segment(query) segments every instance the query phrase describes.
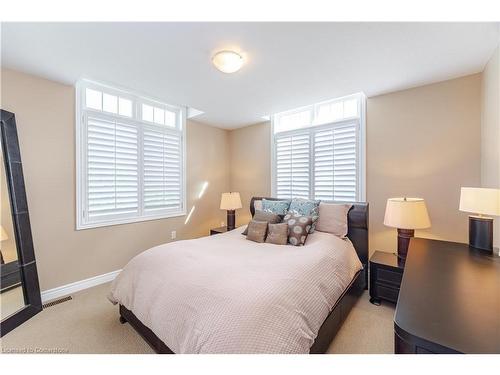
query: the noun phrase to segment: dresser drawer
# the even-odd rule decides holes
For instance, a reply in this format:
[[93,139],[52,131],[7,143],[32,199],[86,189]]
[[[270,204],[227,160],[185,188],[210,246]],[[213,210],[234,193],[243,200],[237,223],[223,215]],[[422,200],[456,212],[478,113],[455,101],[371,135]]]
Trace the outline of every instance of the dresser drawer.
[[437,354],[433,352],[422,347],[418,346],[416,348],[416,354]]
[[395,303],[397,303],[399,292],[399,288],[394,288],[389,286],[383,285],[377,283],[377,284],[373,285],[373,297],[386,300]]
[[377,267],[376,272],[377,273],[376,277],[377,281],[381,281],[385,283],[388,283],[393,284],[399,288],[401,284],[402,276],[403,276],[401,272],[397,272],[387,269],[379,267]]

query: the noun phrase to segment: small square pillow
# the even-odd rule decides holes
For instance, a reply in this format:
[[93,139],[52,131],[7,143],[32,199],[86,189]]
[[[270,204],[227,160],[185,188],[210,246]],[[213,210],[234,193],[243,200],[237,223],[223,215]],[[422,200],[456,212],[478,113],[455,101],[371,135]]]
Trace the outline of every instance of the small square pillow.
[[264,221],[258,221],[252,220],[248,225],[248,229],[247,240],[249,240],[261,243],[265,242],[266,236],[268,223]]
[[268,243],[280,245],[286,245],[288,242],[288,223],[282,223],[274,224],[268,223],[268,232],[267,237],[265,242]]
[[290,204],[290,200],[280,200],[274,201],[263,199],[262,200],[262,210],[266,212],[271,212],[280,215],[285,215],[287,212],[289,208]]
[[323,232],[331,233],[341,238],[346,238],[348,231],[348,213],[352,206],[352,204],[331,204],[322,202],[319,206],[319,210],[320,216],[316,224],[316,230]]
[[[264,221],[272,224],[279,223],[282,221],[280,216],[276,214],[269,212],[265,212],[260,210],[256,210],[252,220],[259,221]],[[248,233],[248,226],[242,233],[243,235],[247,235]]]
[[304,245],[311,228],[312,224],[312,216],[303,216],[299,214],[295,214],[290,212],[284,217],[284,222],[286,222],[288,226],[288,242],[295,246]]
[[320,200],[311,200],[299,198],[293,198],[288,210],[290,212],[304,216],[312,216],[313,223],[309,232],[309,233],[313,233],[315,229],[317,220],[318,220],[320,215],[319,210]]

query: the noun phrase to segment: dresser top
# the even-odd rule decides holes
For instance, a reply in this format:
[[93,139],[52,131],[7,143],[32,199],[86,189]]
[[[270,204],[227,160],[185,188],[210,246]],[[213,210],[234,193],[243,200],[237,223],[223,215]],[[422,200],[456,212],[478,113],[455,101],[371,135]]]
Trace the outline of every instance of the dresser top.
[[488,255],[472,249],[466,244],[417,238],[411,238],[395,316],[395,325],[405,332],[416,337],[461,353],[500,353],[500,258],[496,255]]

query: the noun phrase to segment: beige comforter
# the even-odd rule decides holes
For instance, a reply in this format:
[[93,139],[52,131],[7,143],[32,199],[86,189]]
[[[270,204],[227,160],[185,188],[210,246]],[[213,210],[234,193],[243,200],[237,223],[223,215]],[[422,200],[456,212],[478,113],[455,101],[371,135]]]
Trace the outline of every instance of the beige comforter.
[[256,243],[244,239],[242,226],[231,232],[197,239],[169,243],[152,248],[133,258],[113,282],[109,296],[112,303],[120,303],[130,310],[148,327],[175,353],[308,353],[322,324],[337,300],[362,266],[350,241],[341,239],[331,234],[316,232],[309,236],[305,246],[299,247]]

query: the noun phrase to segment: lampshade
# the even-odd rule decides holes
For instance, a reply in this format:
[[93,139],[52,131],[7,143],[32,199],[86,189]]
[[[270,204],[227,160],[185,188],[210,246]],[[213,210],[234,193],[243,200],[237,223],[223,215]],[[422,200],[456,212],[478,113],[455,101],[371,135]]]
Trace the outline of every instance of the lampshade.
[[391,227],[403,229],[421,229],[430,227],[431,225],[425,202],[422,198],[408,198],[391,198],[387,200],[384,222],[384,225]]
[[242,67],[244,62],[243,57],[239,54],[233,51],[220,51],[213,56],[212,61],[216,68],[222,72],[227,73],[233,73],[237,71]]
[[223,193],[221,198],[220,209],[227,210],[234,210],[242,208],[242,205],[239,192],[231,192],[229,193]]
[[9,239],[9,237],[7,233],[4,229],[3,226],[0,226],[0,241],[3,241]]
[[480,188],[462,187],[461,192],[459,210],[479,214],[499,216],[500,214],[500,189]]

